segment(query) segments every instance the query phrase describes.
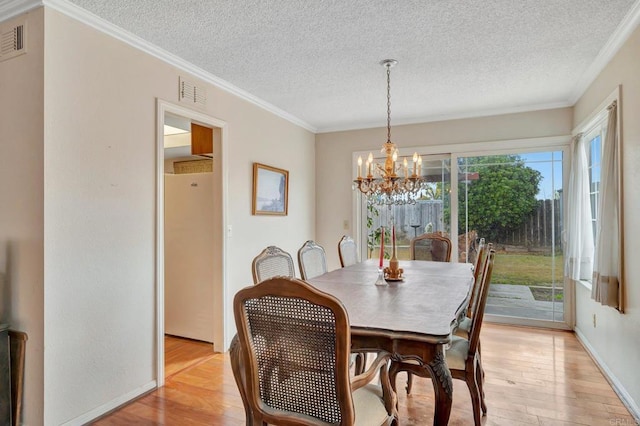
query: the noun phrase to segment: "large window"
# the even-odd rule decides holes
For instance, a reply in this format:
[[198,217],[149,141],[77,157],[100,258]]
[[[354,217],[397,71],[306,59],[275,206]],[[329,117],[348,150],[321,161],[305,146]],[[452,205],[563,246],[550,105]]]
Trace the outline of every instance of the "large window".
[[[584,160],[580,161],[576,158],[572,166],[573,180],[577,183],[569,189],[569,215],[568,220],[575,222],[575,226],[570,226],[569,230],[570,238],[577,239],[577,249],[569,247],[569,258],[573,264],[568,264],[569,269],[567,273],[571,278],[585,282],[591,282],[596,239],[599,222],[599,206],[601,195],[602,149],[606,130],[606,123],[602,117],[597,121],[585,132],[578,136],[575,142],[577,146],[573,156],[579,156],[584,153]],[[580,194],[583,190],[588,198],[586,203],[582,203]],[[580,179],[586,180],[583,185],[578,184]]]
[[598,208],[600,185],[601,163],[602,141],[602,126],[598,126],[596,130],[587,135],[588,147],[589,188],[591,209],[591,218],[594,240],[596,237],[596,233],[598,217]]
[[623,310],[622,300],[623,238],[621,206],[620,151],[618,109],[619,90],[615,90],[588,120],[575,129],[570,183],[568,194],[568,214],[566,219],[570,221],[567,236],[566,276],[571,280],[578,282],[591,282],[591,296],[597,302]]

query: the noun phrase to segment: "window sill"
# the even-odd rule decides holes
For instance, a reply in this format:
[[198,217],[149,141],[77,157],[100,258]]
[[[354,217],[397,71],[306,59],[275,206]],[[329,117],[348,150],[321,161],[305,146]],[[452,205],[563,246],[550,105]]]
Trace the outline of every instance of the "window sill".
[[584,287],[591,292],[592,288],[592,284],[590,281],[582,280],[580,280],[576,281]]

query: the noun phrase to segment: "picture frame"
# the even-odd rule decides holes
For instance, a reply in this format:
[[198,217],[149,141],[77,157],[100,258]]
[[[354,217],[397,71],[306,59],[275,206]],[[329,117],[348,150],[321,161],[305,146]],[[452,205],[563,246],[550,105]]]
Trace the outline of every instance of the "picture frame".
[[288,194],[289,172],[285,170],[259,163],[253,163],[253,182],[252,215],[277,215],[286,216],[288,213]]

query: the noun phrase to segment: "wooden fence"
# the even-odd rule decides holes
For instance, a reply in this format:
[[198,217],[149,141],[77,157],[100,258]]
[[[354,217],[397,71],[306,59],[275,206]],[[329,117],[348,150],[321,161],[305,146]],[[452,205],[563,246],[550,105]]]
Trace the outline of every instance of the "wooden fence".
[[[561,249],[562,205],[560,200],[546,199],[548,200],[538,200],[538,207],[523,224],[500,241],[491,241],[497,246],[512,246],[511,250],[551,252],[553,246],[557,250]],[[379,208],[379,215],[373,218],[372,230],[378,229],[384,223],[386,227],[390,222],[389,215],[393,215],[399,244],[407,244],[414,237],[426,232],[446,232],[444,221],[444,209],[441,201],[426,201],[421,200],[414,206],[393,206],[390,210],[385,207]],[[467,245],[468,235],[459,242],[460,251],[464,256],[464,249]],[[462,226],[460,232],[464,231]]]
[[554,246],[558,249],[561,245],[562,213],[562,206],[560,200],[538,200],[538,207],[518,230],[511,232],[504,241],[498,242],[508,245],[529,247],[532,248],[550,248]]

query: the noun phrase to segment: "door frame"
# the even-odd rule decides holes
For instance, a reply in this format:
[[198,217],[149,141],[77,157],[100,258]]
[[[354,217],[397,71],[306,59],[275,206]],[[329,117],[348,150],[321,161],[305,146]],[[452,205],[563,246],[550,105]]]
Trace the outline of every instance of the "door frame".
[[156,260],[156,374],[157,387],[162,387],[165,381],[164,360],[164,294],[165,288],[164,275],[165,261],[164,238],[164,122],[165,113],[171,113],[220,130],[220,158],[217,164],[221,167],[219,189],[221,194],[219,230],[221,237],[222,246],[220,252],[220,259],[216,260],[222,265],[220,274],[221,286],[214,286],[214,298],[212,302],[214,307],[214,350],[223,351],[227,340],[225,335],[227,315],[226,309],[227,277],[227,257],[228,237],[227,233],[228,187],[228,131],[226,122],[197,111],[157,98],[156,119]]

